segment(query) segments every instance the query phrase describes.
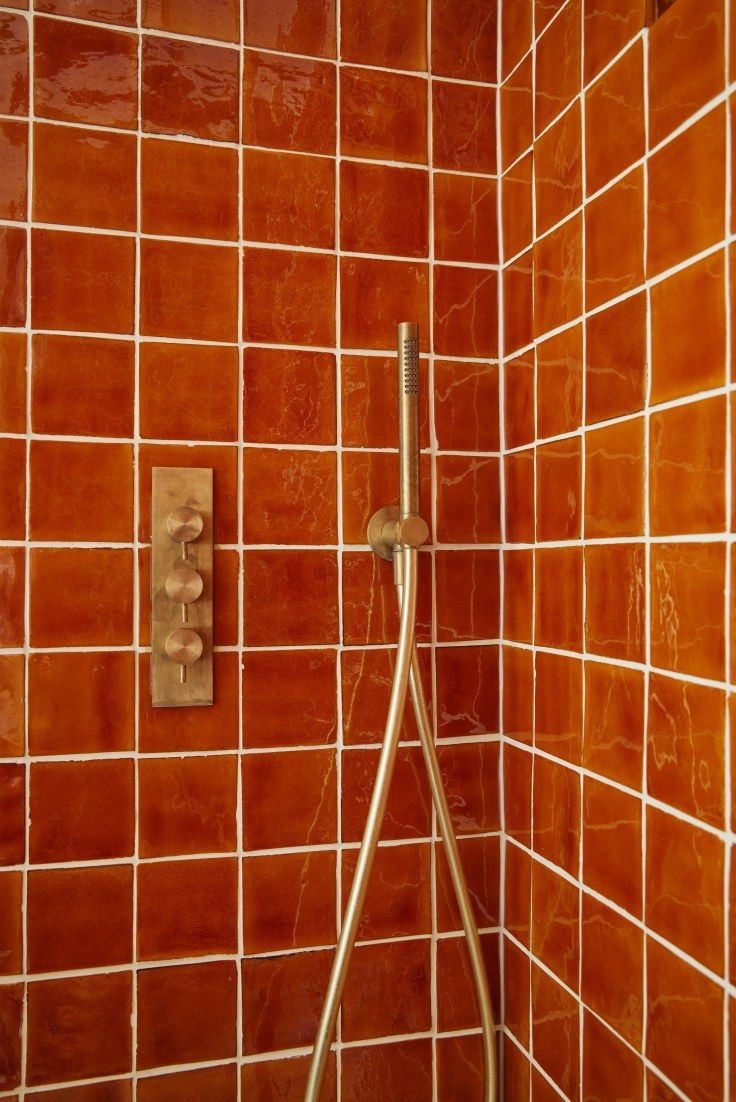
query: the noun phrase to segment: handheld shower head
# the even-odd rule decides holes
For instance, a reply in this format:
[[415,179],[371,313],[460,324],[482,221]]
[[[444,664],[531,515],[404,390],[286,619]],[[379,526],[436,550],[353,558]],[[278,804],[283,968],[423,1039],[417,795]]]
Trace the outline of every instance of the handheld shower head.
[[400,512],[401,519],[420,514],[419,397],[419,367],[418,324],[413,322],[400,322],[398,327],[398,400]]

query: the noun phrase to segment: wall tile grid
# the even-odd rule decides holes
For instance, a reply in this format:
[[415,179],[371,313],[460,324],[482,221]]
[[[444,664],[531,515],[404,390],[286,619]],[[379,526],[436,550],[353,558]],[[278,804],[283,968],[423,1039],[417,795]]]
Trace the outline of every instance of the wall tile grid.
[[[443,765],[495,988],[498,984],[499,548],[497,106],[496,0],[413,0],[244,0],[28,0],[0,4],[0,911],[0,1097],[96,1102],[299,1099],[345,894],[350,884],[382,731],[397,623],[391,577],[365,547],[366,519],[396,493],[394,345],[397,320],[418,318],[423,340],[425,501],[430,503],[435,549],[422,555],[421,642]],[[326,1098],[422,1101],[472,1098],[480,1082],[479,1042],[465,953],[412,721],[407,721],[378,864],[351,973]],[[215,471],[216,705],[207,710],[153,711],[148,701],[148,564],[152,465],[211,465]]]
[[734,5],[720,0],[677,0],[646,28],[648,4],[638,0],[504,0],[501,21],[501,243],[503,262],[503,670],[505,1098],[720,1102],[736,1094],[736,954],[728,906],[734,902],[732,746],[728,711],[734,674],[732,463],[732,177],[734,46]]

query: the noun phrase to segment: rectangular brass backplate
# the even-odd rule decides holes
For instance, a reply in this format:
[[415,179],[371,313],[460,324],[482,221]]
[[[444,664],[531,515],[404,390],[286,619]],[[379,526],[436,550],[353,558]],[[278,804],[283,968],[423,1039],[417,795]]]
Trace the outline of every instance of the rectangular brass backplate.
[[151,563],[151,692],[153,707],[210,706],[213,702],[213,472],[211,468],[154,467],[152,472]]

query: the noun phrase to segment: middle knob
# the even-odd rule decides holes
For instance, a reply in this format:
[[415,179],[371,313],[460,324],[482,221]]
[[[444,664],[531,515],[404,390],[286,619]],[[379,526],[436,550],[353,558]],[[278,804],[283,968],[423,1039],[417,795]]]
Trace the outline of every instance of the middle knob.
[[165,582],[165,589],[169,598],[179,603],[187,605],[195,601],[201,596],[203,589],[203,580],[200,574],[188,563],[183,560],[175,564]]

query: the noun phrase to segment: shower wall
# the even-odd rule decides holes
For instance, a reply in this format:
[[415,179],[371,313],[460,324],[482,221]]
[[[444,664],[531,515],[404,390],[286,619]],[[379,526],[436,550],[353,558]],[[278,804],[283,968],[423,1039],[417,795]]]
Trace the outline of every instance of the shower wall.
[[[496,989],[499,863],[499,477],[496,0],[341,0],[147,0],[18,0],[0,5],[0,799],[0,1095],[77,1102],[299,1100],[341,911],[353,871],[386,709],[397,620],[390,569],[367,550],[364,531],[372,510],[396,499],[395,324],[416,318],[422,332],[424,500],[435,549],[422,555],[420,638],[451,804]],[[406,723],[382,846],[346,994],[340,1039],[325,1098],[466,1102],[478,1092],[482,1068],[467,962],[412,722]],[[215,469],[215,707],[153,711],[149,695],[150,478],[153,465],[201,465]]]
[[629,0],[503,0],[501,43],[504,469],[503,637],[506,1098],[655,1101],[690,1099],[706,1102],[736,1097],[736,1072],[728,1051],[736,1046],[736,960],[733,933],[734,874],[729,877],[734,821],[728,706],[734,671],[732,591],[732,162],[733,5],[719,0],[676,0],[672,5]]

